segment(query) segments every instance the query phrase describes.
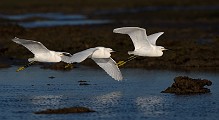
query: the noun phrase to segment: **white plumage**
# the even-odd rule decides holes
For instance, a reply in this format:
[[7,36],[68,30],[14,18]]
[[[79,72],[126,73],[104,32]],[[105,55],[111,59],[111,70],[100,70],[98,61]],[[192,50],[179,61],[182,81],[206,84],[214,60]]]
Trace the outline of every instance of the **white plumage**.
[[58,52],[49,50],[41,43],[36,41],[23,39],[15,38],[11,40],[18,44],[23,45],[25,47],[34,54],[34,58],[29,58],[28,61],[30,62],[34,61],[45,62],[58,62],[62,61],[61,55],[62,56],[66,55],[70,55],[69,53],[65,52]]
[[122,80],[123,78],[121,72],[116,64],[116,62],[111,58],[111,54],[110,53],[114,51],[110,48],[100,47],[96,47],[94,48],[90,48],[80,52],[74,54],[70,57],[63,56],[62,59],[63,57],[64,62],[71,63],[78,63],[83,61],[87,58],[91,58],[93,60],[113,78],[116,80]]
[[165,32],[160,32],[153,34],[149,36],[147,36],[146,31],[145,29],[137,27],[123,27],[121,28],[117,28],[113,30],[114,33],[127,34],[129,35],[134,45],[135,49],[134,51],[129,51],[128,54],[131,54],[139,56],[157,57],[162,56],[163,54],[163,50],[168,50],[161,46],[156,46],[156,41],[160,35],[161,35]]

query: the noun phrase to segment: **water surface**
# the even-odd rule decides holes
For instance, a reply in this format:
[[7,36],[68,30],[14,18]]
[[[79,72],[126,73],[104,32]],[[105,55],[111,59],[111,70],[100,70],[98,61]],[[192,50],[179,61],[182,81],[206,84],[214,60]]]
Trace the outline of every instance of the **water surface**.
[[[31,67],[18,73],[14,71],[18,68],[16,67],[12,67],[7,69],[0,69],[0,119],[9,120],[21,120],[25,119],[34,120],[44,119],[53,120],[82,119],[86,120],[107,119],[115,119],[119,120],[130,119],[134,119],[165,120],[163,119],[172,120],[198,119],[201,120],[216,120],[219,116],[219,92],[218,94],[219,86],[218,88],[219,82],[218,83],[219,74],[215,73],[191,72],[181,72],[167,71],[134,69],[121,69],[125,79],[122,81],[115,81],[110,77],[101,69],[95,69],[84,67],[77,68],[68,72],[64,72],[40,69],[39,67]],[[195,78],[205,78],[212,81],[213,85],[208,88],[212,89],[210,94],[194,95],[191,96],[187,95],[178,95],[159,93],[172,84],[174,76],[184,75]],[[41,110],[67,107],[71,107],[73,106],[85,106],[97,111],[98,112],[93,113],[54,115],[44,115],[34,114],[33,112]],[[80,86],[78,82],[80,80],[85,80],[92,85]],[[54,76],[54,79],[50,79],[49,76]]]
[[99,15],[116,14],[133,13],[145,12],[162,11],[191,11],[215,11],[219,10],[219,6],[217,5],[212,5],[208,6],[150,6],[134,8],[120,8],[109,10],[101,10],[94,13],[95,15]]
[[[71,26],[86,25],[94,25],[111,23],[111,21],[109,20],[92,19],[88,19],[87,16],[79,14],[73,14],[55,13],[29,13],[25,14],[9,15],[0,14],[0,18],[8,19],[11,20],[21,26],[25,28],[31,28],[46,27],[63,26],[67,25]],[[35,18],[41,18],[40,20]],[[30,21],[25,21],[25,20],[29,20]]]

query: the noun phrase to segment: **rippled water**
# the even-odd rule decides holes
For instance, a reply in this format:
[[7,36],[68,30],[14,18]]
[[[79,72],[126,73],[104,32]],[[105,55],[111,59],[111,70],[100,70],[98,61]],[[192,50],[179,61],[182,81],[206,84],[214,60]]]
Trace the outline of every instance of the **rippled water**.
[[[120,82],[114,80],[106,74],[103,70],[84,67],[82,67],[66,72],[39,69],[39,67],[31,67],[21,72],[14,72],[18,67],[12,67],[7,69],[0,69],[0,120],[21,120],[25,119],[32,120],[56,120],[79,119],[90,120],[103,119],[130,120],[138,119],[161,120],[166,119],[171,120],[182,119],[180,120],[190,119],[207,120],[205,119],[216,120],[219,116],[219,80],[218,82],[219,74],[213,73],[191,72],[182,72],[166,71],[134,69],[121,69],[125,79]],[[195,78],[205,78],[211,80],[214,84],[210,86],[211,94],[194,95],[190,96],[186,95],[178,95],[159,93],[172,84],[174,76],[182,76],[186,75]],[[74,114],[54,115],[41,115],[32,113],[41,110],[68,107],[72,107],[75,106],[85,106],[97,111],[93,113]],[[78,82],[80,80],[85,80],[92,85],[80,86]],[[54,76],[54,79],[50,79],[49,76]]]

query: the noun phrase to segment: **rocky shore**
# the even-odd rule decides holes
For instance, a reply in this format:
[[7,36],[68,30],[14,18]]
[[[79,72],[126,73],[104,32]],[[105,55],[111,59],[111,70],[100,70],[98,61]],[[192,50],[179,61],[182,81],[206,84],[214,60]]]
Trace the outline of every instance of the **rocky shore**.
[[[102,46],[109,47],[118,52],[112,54],[112,56],[116,61],[123,60],[129,57],[126,51],[130,51],[134,49],[131,40],[127,35],[115,34],[111,31],[115,28],[125,26],[138,26],[146,29],[148,35],[157,32],[163,31],[165,33],[158,39],[157,44],[171,50],[165,52],[163,56],[158,58],[140,57],[121,67],[130,67],[150,69],[188,70],[194,70],[217,71],[219,70],[219,49],[217,49],[219,45],[219,38],[217,21],[219,20],[215,11],[202,6],[213,6],[218,2],[214,0],[211,0],[207,2],[203,1],[195,7],[190,7],[195,5],[194,2],[186,0],[180,3],[170,0],[163,2],[159,0],[156,2],[151,1],[148,3],[146,2],[136,1],[132,4],[137,6],[131,6],[131,3],[124,4],[120,7],[119,4],[112,4],[104,9],[104,3],[99,1],[95,1],[99,4],[103,5],[98,11],[96,4],[91,4],[88,8],[86,1],[80,3],[83,10],[76,7],[70,8],[70,6],[66,7],[66,9],[62,8],[59,11],[67,14],[71,11],[71,13],[81,13],[85,15],[90,19],[108,19],[112,21],[112,23],[96,25],[61,26],[47,27],[27,28],[19,26],[17,21],[1,18],[0,19],[0,58],[9,58],[17,62],[4,62],[0,59],[0,68],[3,68],[18,64],[24,64],[27,62],[23,62],[30,57],[33,57],[32,53],[22,46],[16,44],[11,41],[12,38],[16,37],[40,41],[49,49],[57,51],[64,51],[72,53],[72,54],[91,47]],[[47,11],[45,6],[44,6],[34,2],[24,1],[26,3],[22,9],[17,10],[13,10],[8,1],[4,0],[1,4],[7,6],[8,9],[4,9],[5,7],[0,8],[0,14],[24,14],[25,12],[37,13],[49,11],[50,12],[57,12],[57,9],[53,8],[56,4],[61,3],[57,1],[47,1],[51,6]],[[20,20],[20,22],[45,20],[40,18],[33,18],[26,20]],[[28,5],[34,5],[37,4],[41,9],[31,9],[30,12]],[[94,66],[93,62],[87,60],[80,64]],[[142,9],[145,7],[149,7],[152,6],[158,7],[154,10]],[[176,6],[175,10],[171,8],[163,7],[161,6],[167,6],[167,2],[170,6]],[[17,7],[21,7],[23,5],[18,2]],[[55,69],[63,70],[59,66]],[[124,2],[123,0],[119,0],[117,3]],[[110,3],[110,1],[105,1],[105,3]],[[186,8],[182,7],[187,4]],[[20,63],[16,60],[21,60]],[[133,13],[134,9],[137,11]],[[11,0],[11,1],[15,2],[17,1]],[[70,3],[69,5],[74,5]]]
[[52,109],[49,109],[41,111],[35,112],[33,113],[38,114],[67,114],[78,113],[82,113],[95,112],[95,111],[85,107],[71,107],[69,108]]
[[165,90],[161,92],[164,93],[173,93],[179,95],[195,94],[199,94],[210,93],[210,89],[203,87],[206,86],[211,86],[212,84],[213,83],[209,80],[205,79],[201,80],[203,79],[196,79],[190,78],[186,76],[179,76],[174,78],[174,83],[170,86],[172,87],[169,87]]

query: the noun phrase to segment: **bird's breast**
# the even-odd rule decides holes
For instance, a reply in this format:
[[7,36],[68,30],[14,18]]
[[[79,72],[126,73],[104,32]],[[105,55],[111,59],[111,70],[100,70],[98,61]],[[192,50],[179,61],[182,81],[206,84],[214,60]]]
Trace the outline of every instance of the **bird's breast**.
[[35,58],[38,60],[36,61],[45,62],[60,62],[61,61],[61,57],[59,55],[52,51],[48,52],[50,53],[43,53],[35,55]]
[[135,55],[142,56],[155,57],[159,57],[163,55],[163,52],[160,50],[159,50],[152,48],[140,48],[142,49],[135,50],[134,53]]

